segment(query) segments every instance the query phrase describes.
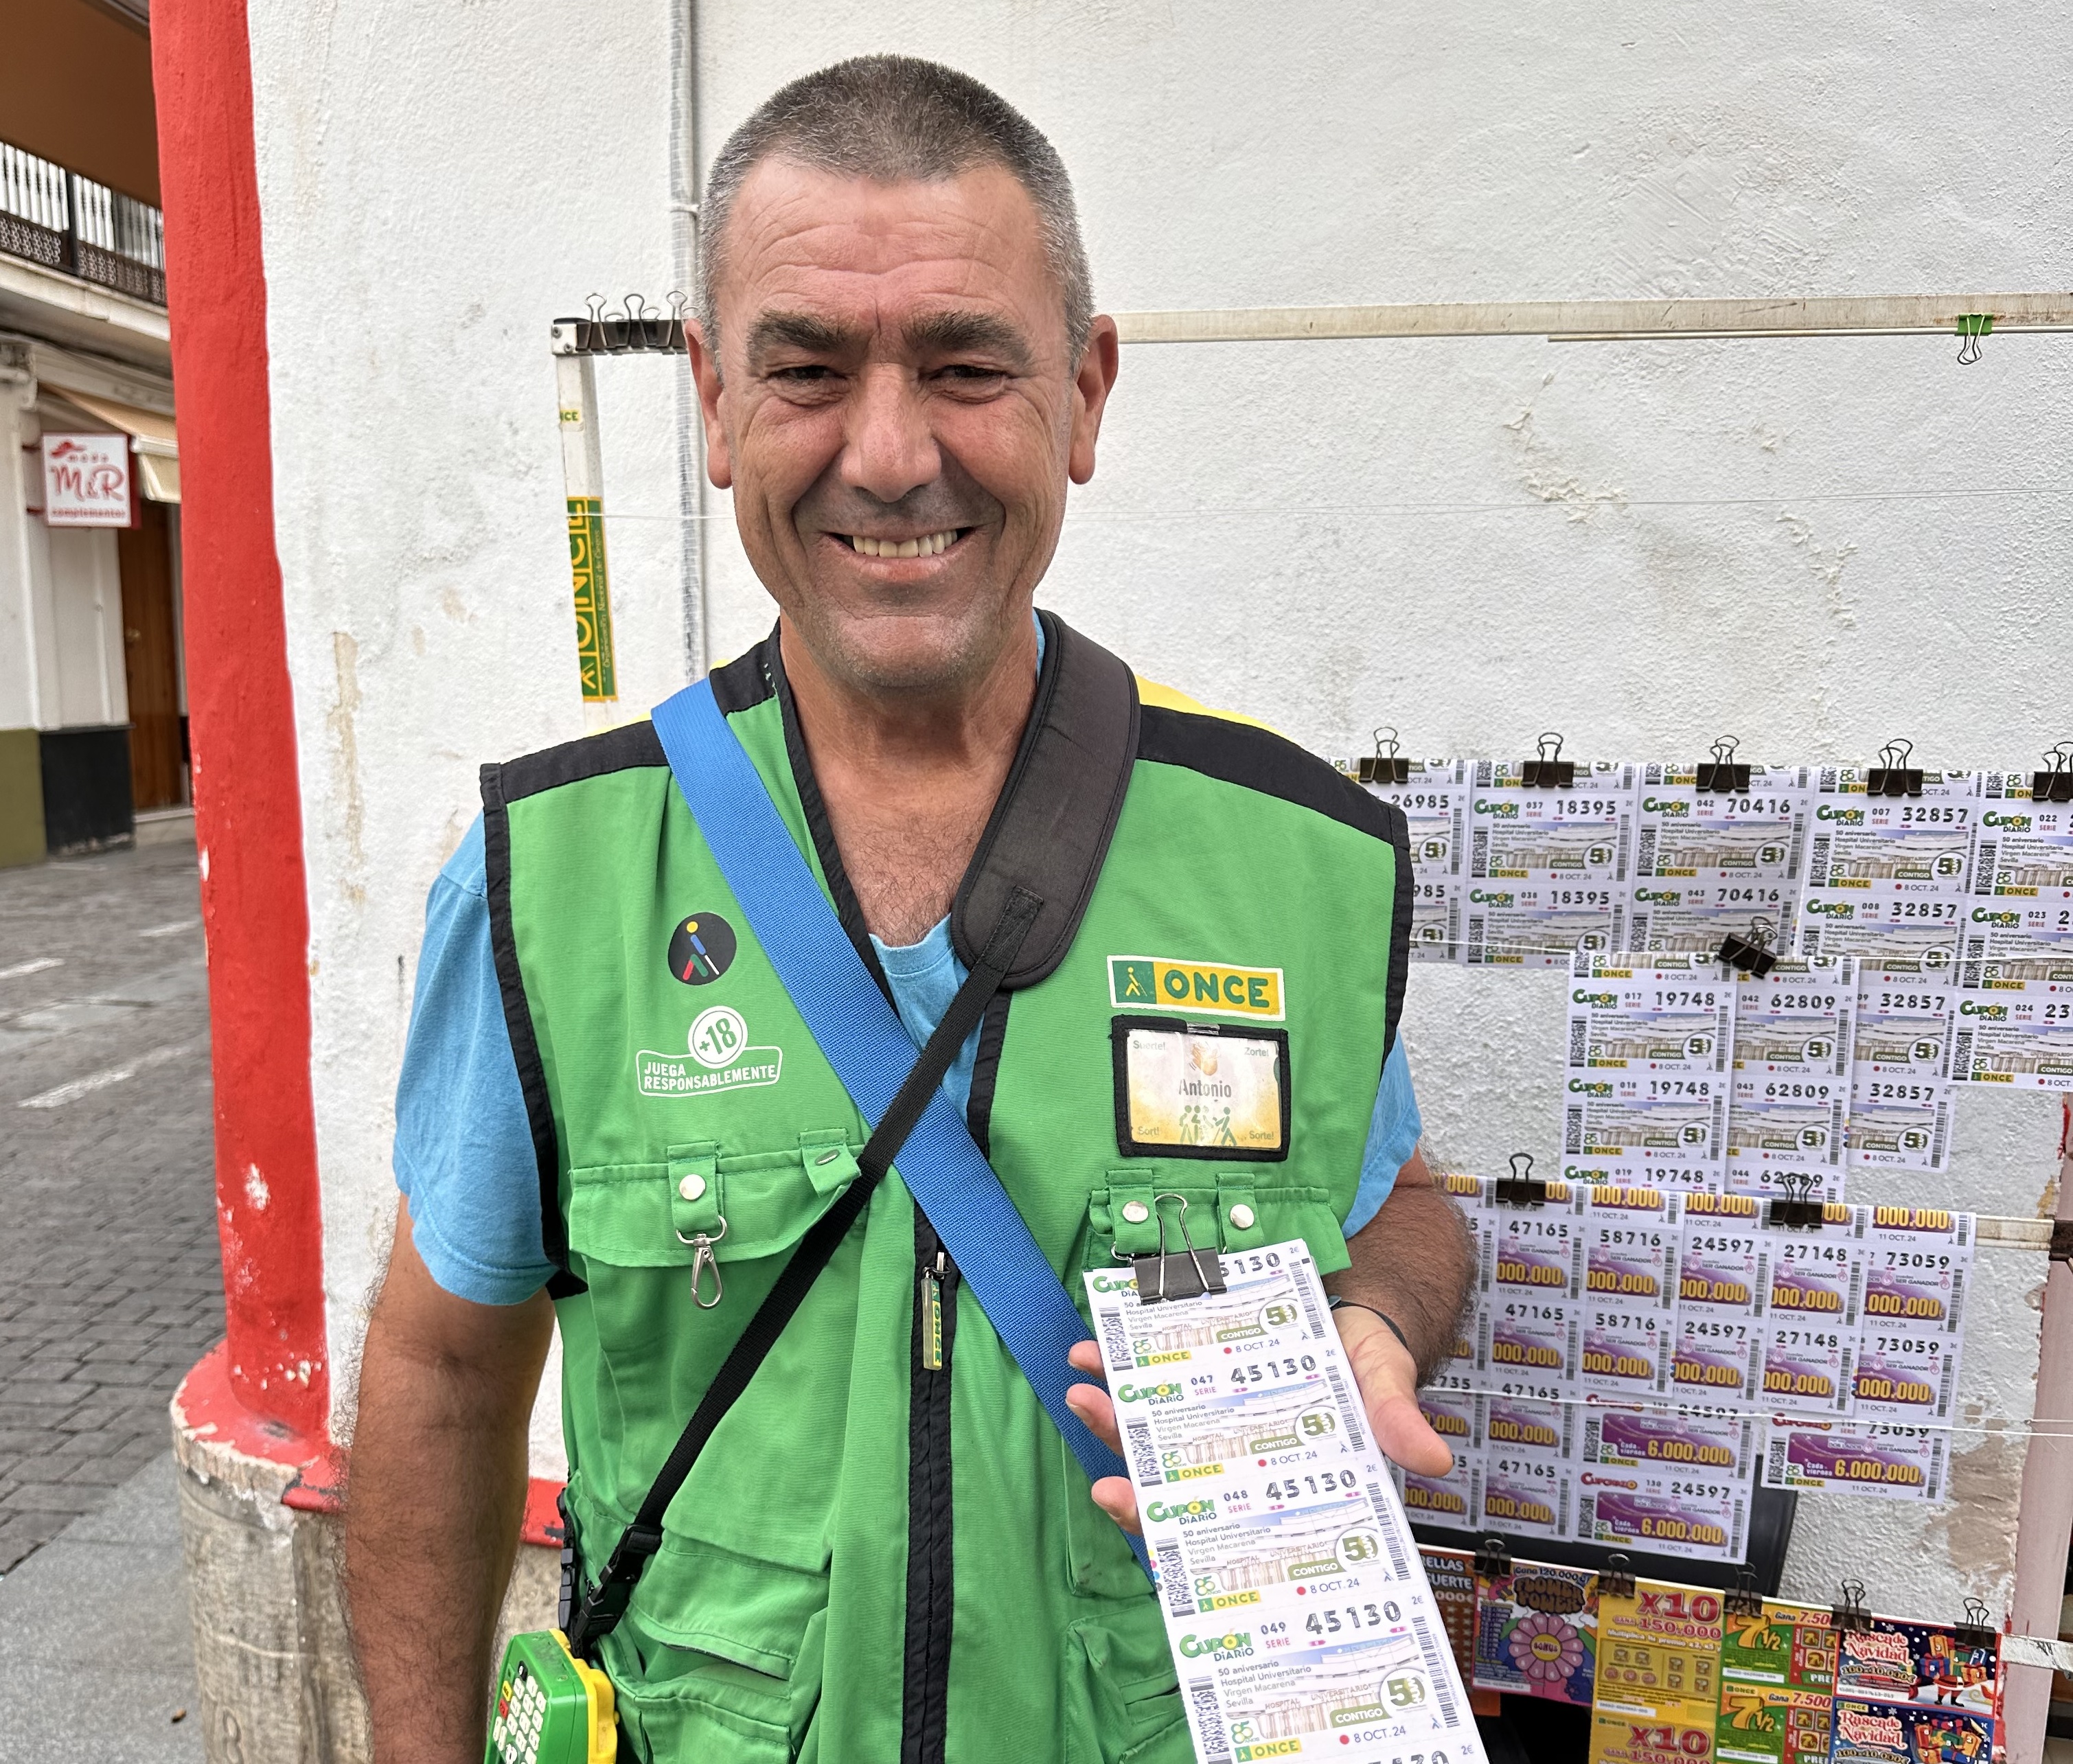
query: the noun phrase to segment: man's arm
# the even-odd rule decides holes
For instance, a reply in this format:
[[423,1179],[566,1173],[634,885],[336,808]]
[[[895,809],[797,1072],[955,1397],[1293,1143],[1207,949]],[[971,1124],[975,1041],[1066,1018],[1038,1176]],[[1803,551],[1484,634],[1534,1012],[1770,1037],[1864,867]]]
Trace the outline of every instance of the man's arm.
[[[1415,1399],[1419,1384],[1449,1354],[1473,1276],[1473,1240],[1461,1211],[1433,1180],[1420,1152],[1413,1152],[1377,1214],[1347,1243],[1352,1265],[1327,1280],[1328,1290],[1350,1302],[1333,1314],[1379,1446],[1391,1460],[1418,1474],[1443,1475],[1452,1464],[1452,1452],[1427,1423]],[[1093,1385],[1075,1385],[1067,1402],[1096,1434],[1119,1453],[1121,1449],[1112,1401],[1105,1390]],[[1103,1478],[1092,1486],[1094,1501],[1129,1531],[1140,1530],[1134,1492],[1127,1478]],[[1087,1341],[1072,1349],[1068,1362],[1078,1370],[1102,1375],[1098,1347]],[[1355,1305],[1368,1305],[1394,1319],[1408,1342],[1407,1349],[1377,1316]]]
[[495,1624],[516,1554],[527,1482],[527,1426],[553,1328],[553,1307],[543,1292],[515,1306],[484,1305],[457,1297],[439,1287],[415,1249],[408,1211],[400,1205],[394,1250],[365,1341],[350,1460],[345,1530],[346,1585],[355,1649],[369,1704],[377,1764],[476,1764],[482,1754]]

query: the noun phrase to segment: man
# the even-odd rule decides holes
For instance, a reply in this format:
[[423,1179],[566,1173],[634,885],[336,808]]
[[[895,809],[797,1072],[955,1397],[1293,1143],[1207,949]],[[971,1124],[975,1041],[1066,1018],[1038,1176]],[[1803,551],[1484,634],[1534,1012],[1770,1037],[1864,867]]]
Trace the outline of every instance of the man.
[[[1118,360],[1115,326],[1094,314],[1068,179],[1048,142],[988,89],[933,64],[878,56],[832,68],[781,90],[730,141],[711,174],[696,368],[713,481],[732,490],[742,543],[781,613],[773,638],[715,675],[714,694],[855,944],[920,1048],[976,961],[995,883],[1041,872],[1046,909],[942,1082],[1059,1277],[1152,1250],[1307,1239],[1345,1305],[1337,1315],[1379,1440],[1402,1464],[1437,1473],[1449,1457],[1415,1406],[1418,1374],[1445,1354],[1469,1277],[1461,1222],[1426,1173],[1395,1024],[1410,909],[1402,818],[1277,736],[1145,683],[1031,603],[1059,536],[1069,482],[1086,482]],[[586,1579],[595,1581],[720,1364],[810,1226],[847,1193],[868,1131],[772,970],[644,723],[484,771],[485,814],[435,887],[398,1105],[398,1171],[406,1201],[363,1358],[346,1545],[352,1615],[381,1764],[479,1758],[492,1627],[518,1533],[530,1407],[558,1307],[573,1528]],[[719,1425],[675,1500],[623,1620],[597,1644],[638,1758],[909,1761],[1191,1756],[1158,1608],[1119,1529],[1138,1523],[1127,1481],[1087,1482],[894,1168]],[[1070,1403],[1113,1445],[1115,1416],[1087,1342]]]

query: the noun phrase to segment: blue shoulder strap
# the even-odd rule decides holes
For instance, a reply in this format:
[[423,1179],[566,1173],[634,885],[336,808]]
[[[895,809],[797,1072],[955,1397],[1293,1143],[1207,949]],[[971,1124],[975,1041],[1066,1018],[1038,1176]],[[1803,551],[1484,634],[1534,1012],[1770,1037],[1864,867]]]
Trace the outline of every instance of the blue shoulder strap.
[[[869,973],[779,814],[764,782],[715,703],[709,681],[701,680],[655,707],[652,720],[681,793],[759,942],[817,1044],[868,1123],[878,1123],[917,1061],[915,1045]],[[895,1160],[898,1173],[946,1247],[991,1323],[1091,1481],[1127,1473],[1121,1460],[1090,1432],[1064,1401],[1067,1387],[1087,1379],[1067,1366],[1067,1351],[1090,1332],[952,1102],[938,1087]],[[1147,1559],[1140,1538],[1127,1537],[1141,1564]]]

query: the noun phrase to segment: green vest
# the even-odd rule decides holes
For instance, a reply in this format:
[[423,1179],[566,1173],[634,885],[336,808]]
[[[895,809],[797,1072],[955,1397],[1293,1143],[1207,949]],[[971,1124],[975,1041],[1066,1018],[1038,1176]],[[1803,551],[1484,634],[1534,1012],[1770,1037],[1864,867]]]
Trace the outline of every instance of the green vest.
[[[658,1764],[812,1758],[834,1764],[1191,1758],[1160,1612],[1129,1549],[898,1178],[896,1164],[678,1494],[625,1618],[600,1646],[633,1753]],[[586,1568],[596,1572],[714,1374],[802,1234],[852,1178],[868,1131],[776,979],[674,785],[651,724],[642,723],[484,770],[489,902],[509,1024],[535,1140],[562,1342],[569,1508]],[[1147,686],[1119,815],[1078,929],[1055,971],[993,1002],[984,1019],[968,1117],[974,1135],[1076,1300],[1082,1273],[1156,1247],[1157,1195],[1181,1195],[1194,1244],[1234,1249],[1302,1236],[1327,1272],[1347,1263],[1340,1222],[1353,1202],[1380,1070],[1395,1032],[1412,902],[1403,817],[1281,738]],[[713,676],[717,699],[860,950],[870,949],[800,740],[774,637]],[[1226,1058],[1277,1043],[1284,1120],[1269,1139],[1216,1066],[1217,1041],[1173,1033],[1189,1023],[1242,1037]],[[1193,1062],[1177,1100],[1168,1074],[1133,1101],[1131,1035],[1152,1059],[1184,1044]],[[711,1242],[723,1296],[709,1271],[693,1292],[696,1239]],[[1046,670],[1057,665],[1062,629],[1047,615]]]

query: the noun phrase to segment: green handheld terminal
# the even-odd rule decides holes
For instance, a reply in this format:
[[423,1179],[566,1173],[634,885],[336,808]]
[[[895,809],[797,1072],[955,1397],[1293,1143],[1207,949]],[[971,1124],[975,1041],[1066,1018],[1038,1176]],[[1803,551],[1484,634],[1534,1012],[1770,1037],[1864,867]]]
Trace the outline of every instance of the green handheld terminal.
[[612,1687],[604,1672],[571,1655],[562,1630],[517,1634],[509,1643],[500,1668],[484,1764],[616,1764],[616,1725]]

